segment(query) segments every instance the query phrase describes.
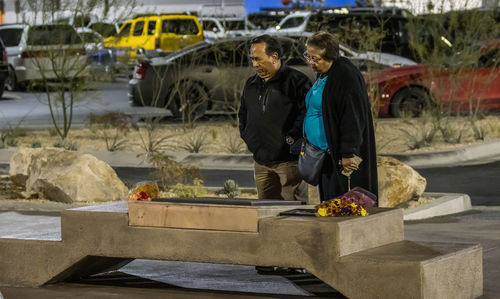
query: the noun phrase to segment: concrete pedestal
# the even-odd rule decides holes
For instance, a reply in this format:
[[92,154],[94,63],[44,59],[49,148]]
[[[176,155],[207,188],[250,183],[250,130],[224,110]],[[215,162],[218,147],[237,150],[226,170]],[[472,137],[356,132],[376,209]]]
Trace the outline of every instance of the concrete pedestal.
[[60,241],[0,239],[0,285],[17,286],[40,286],[46,283],[58,281],[85,272],[84,268],[90,264],[95,269],[102,269],[134,258],[216,263],[304,268],[350,298],[473,298],[482,295],[482,248],[478,245],[431,243],[417,243],[403,240],[403,212],[399,209],[373,209],[368,217],[335,217],[321,218],[302,216],[275,216],[258,219],[258,231],[251,232],[178,228],[141,227],[130,226],[127,208],[124,202],[110,204],[67,210],[62,213],[62,237]]

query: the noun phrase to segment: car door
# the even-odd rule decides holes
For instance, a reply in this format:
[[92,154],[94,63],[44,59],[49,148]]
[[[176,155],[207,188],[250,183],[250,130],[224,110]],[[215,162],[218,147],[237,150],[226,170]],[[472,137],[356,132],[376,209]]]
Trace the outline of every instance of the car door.
[[202,71],[208,75],[204,78],[205,82],[209,87],[210,93],[212,100],[212,110],[217,111],[236,111],[239,106],[239,98],[244,85],[247,79],[254,74],[254,73],[248,62],[246,42],[243,40],[237,40],[213,44],[210,50],[210,58]]
[[458,67],[447,69],[434,70],[428,77],[432,78],[433,86],[433,91],[440,103],[441,108],[444,112],[453,111],[473,111],[477,109],[485,110],[496,109],[500,108],[499,98],[500,99],[500,69],[498,63],[499,52],[497,48],[482,54],[477,61],[469,64],[463,64]]

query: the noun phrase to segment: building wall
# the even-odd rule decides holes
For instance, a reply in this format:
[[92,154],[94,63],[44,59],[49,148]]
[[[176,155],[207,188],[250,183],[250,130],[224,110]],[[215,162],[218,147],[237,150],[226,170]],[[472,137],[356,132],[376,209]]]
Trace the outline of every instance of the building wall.
[[[190,12],[198,14],[222,14],[238,16],[242,16],[246,15],[244,0],[136,0],[138,5],[134,10],[133,13],[149,13],[153,12],[158,13],[173,13]],[[5,18],[5,22],[10,23],[17,22],[14,6],[14,0],[8,0],[5,7],[6,11]],[[125,16],[110,16],[111,20]],[[77,3],[79,0],[68,0]],[[24,2],[27,0],[22,0],[20,1]]]
[[[437,13],[450,11],[451,10],[459,10],[477,8],[481,7],[485,7],[498,6],[498,0],[388,0],[383,2],[383,6],[395,6],[405,8],[412,12],[414,14]],[[433,8],[429,9],[428,3],[433,3]]]

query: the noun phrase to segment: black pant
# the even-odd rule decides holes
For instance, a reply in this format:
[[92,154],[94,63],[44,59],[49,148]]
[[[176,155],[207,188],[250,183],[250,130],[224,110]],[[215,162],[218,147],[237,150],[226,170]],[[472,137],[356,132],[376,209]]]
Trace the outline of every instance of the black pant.
[[321,202],[329,200],[339,196],[347,192],[348,190],[348,181],[347,177],[341,174],[342,166],[338,165],[336,160],[337,169],[338,170],[334,171],[333,163],[330,155],[326,155],[325,160],[323,164],[320,182],[319,183],[319,194]]

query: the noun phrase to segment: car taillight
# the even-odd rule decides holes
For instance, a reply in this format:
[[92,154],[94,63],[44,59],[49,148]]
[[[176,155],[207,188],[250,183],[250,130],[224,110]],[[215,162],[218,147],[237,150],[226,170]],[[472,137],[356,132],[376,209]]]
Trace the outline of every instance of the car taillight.
[[156,38],[155,41],[155,49],[160,49],[160,38]]
[[6,50],[4,50],[3,53],[3,58],[6,63],[8,60],[8,56]]
[[25,51],[21,53],[21,57],[24,58],[29,58],[44,57],[46,56],[44,52],[45,51]]
[[47,57],[68,56],[85,56],[86,52],[85,48],[79,48],[81,49],[61,50],[41,50],[25,51],[21,53],[21,57],[24,58],[40,58]]
[[141,80],[145,78],[147,68],[145,64],[144,64],[141,63],[136,66],[135,73],[134,77]]

